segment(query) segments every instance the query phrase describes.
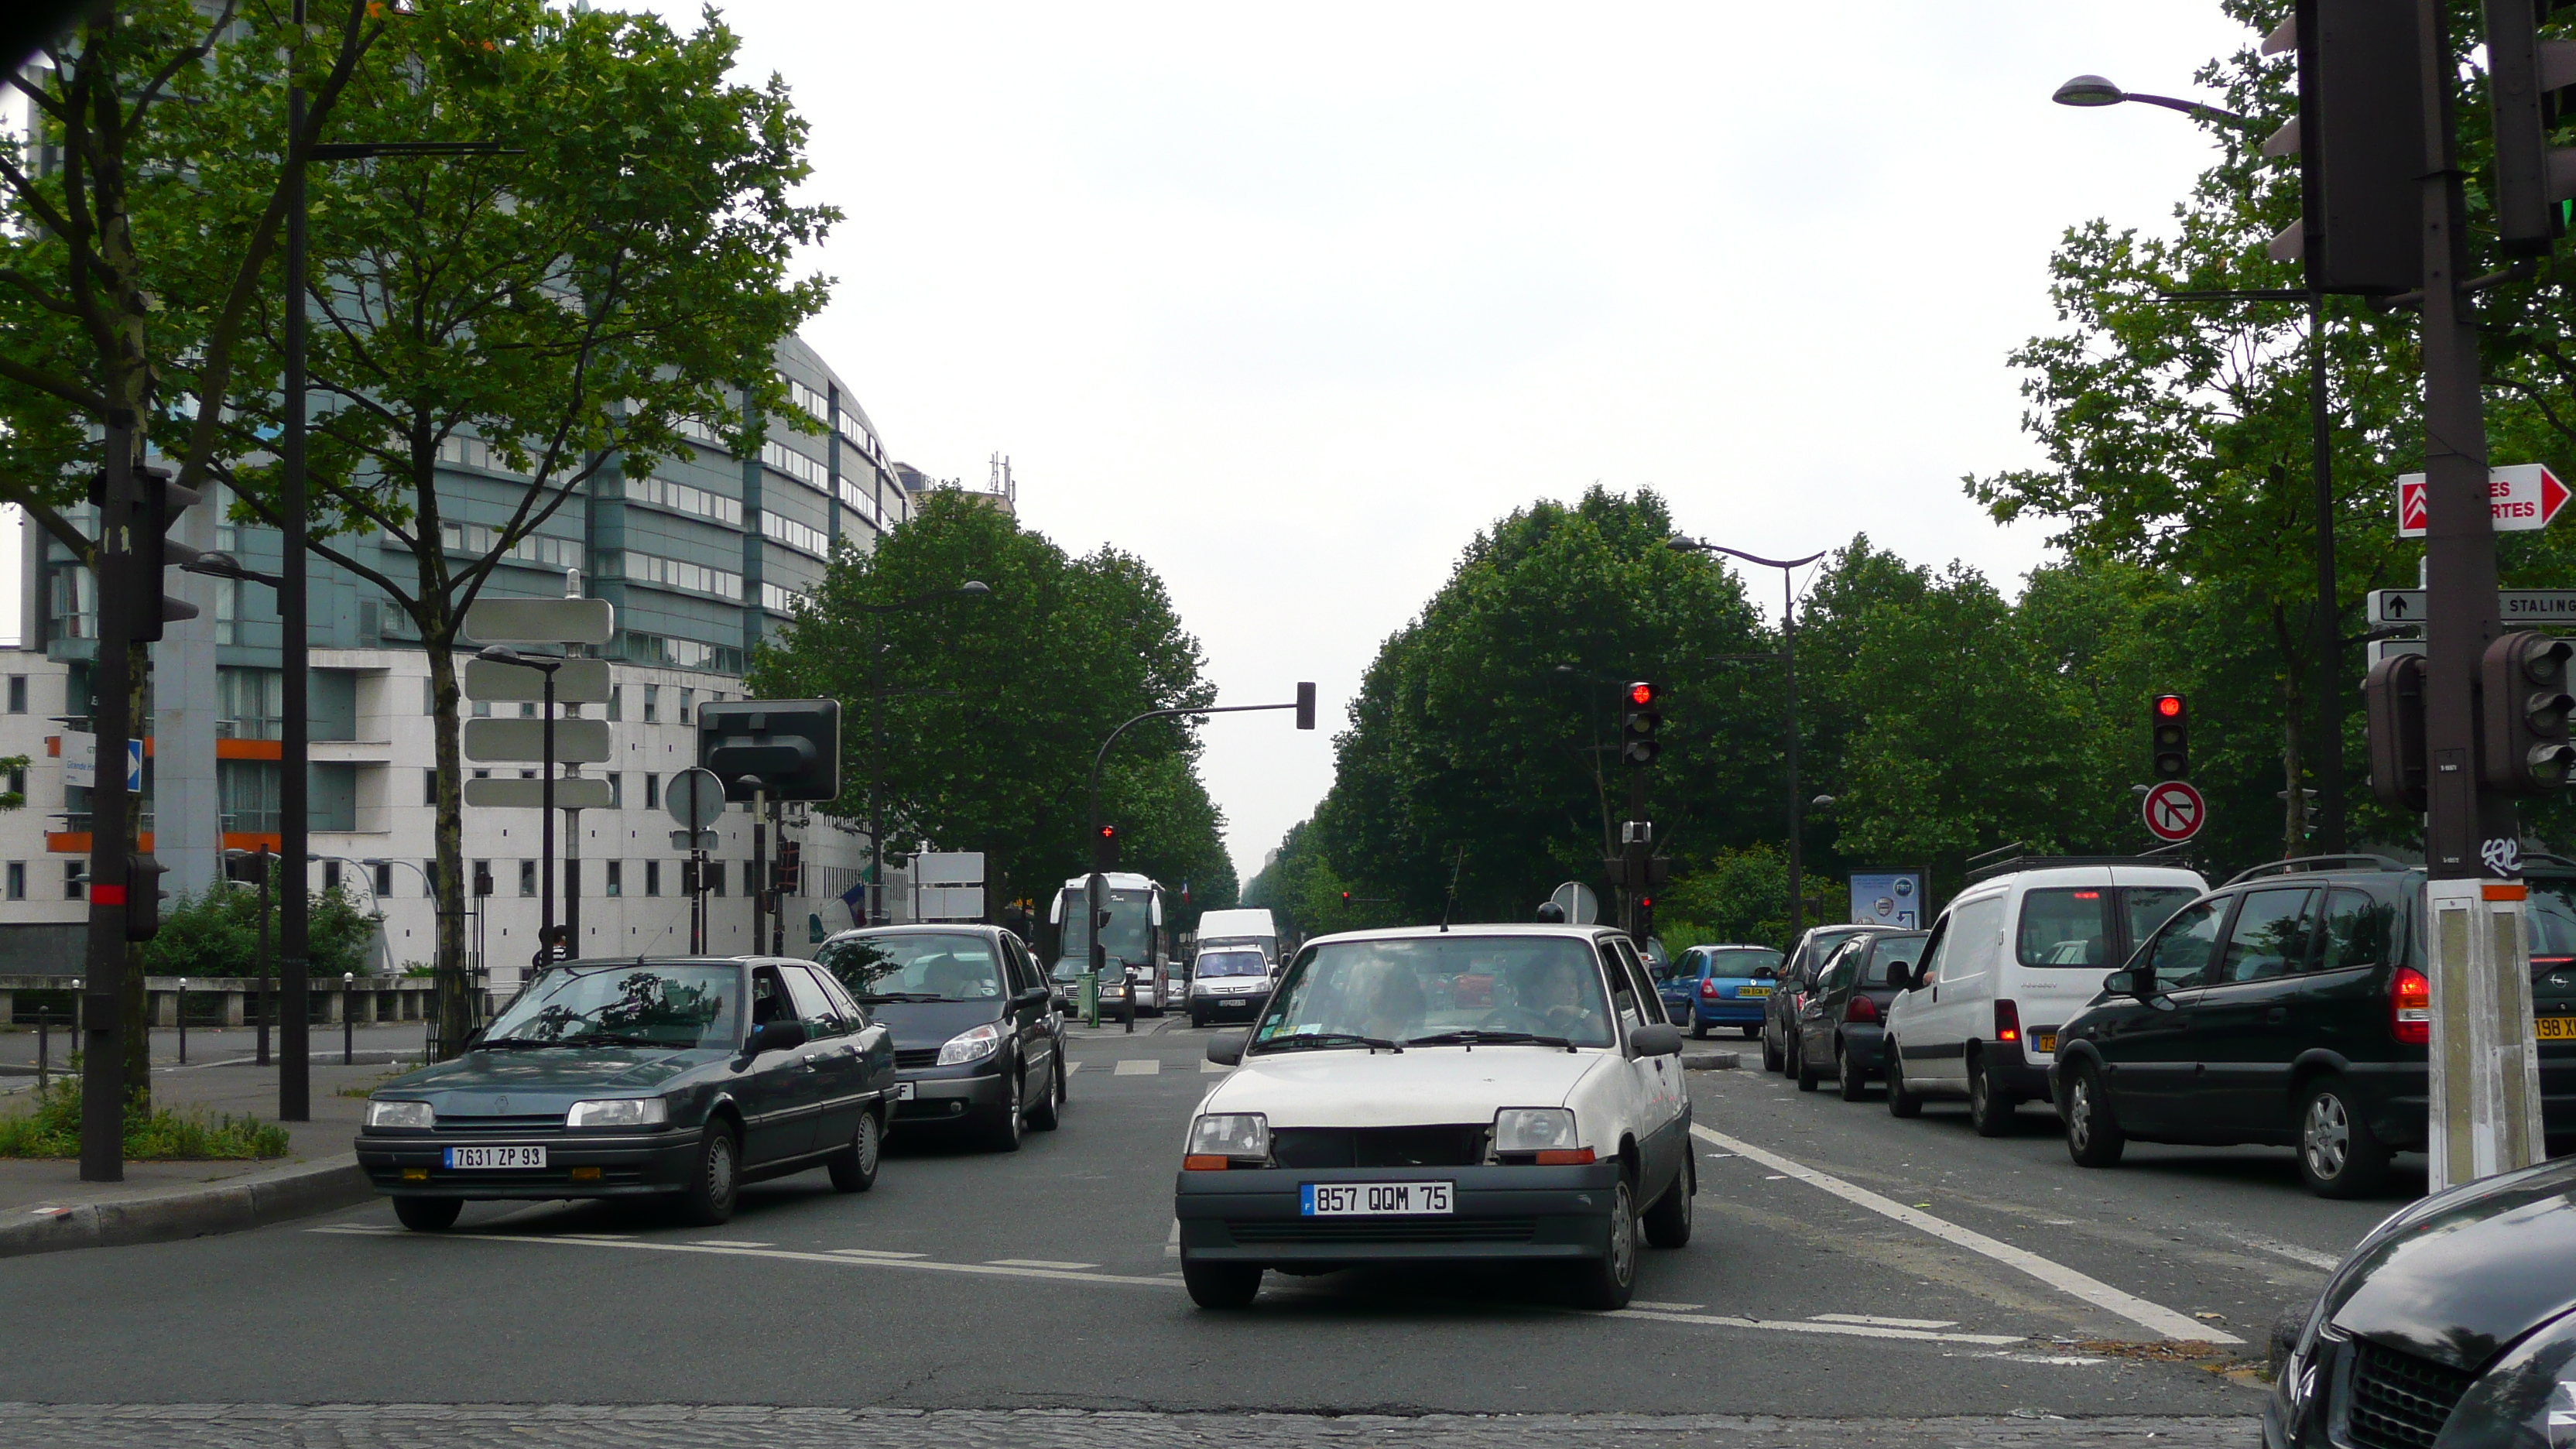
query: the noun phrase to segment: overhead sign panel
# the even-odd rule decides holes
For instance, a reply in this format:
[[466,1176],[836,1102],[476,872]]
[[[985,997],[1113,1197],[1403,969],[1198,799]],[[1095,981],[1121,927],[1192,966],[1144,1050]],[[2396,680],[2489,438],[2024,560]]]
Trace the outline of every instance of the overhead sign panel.
[[920,886],[946,885],[982,885],[985,881],[985,856],[983,852],[929,852],[914,855],[911,872],[913,881]]
[[[545,671],[477,658],[468,660],[462,682],[464,694],[470,699],[492,702],[541,702],[545,697]],[[554,672],[554,700],[560,705],[603,703],[610,698],[610,671],[608,661],[592,659],[565,659]]]
[[[480,762],[534,763],[545,758],[544,731],[547,721],[531,719],[474,718],[464,721],[463,746],[467,758]],[[554,720],[553,759],[559,764],[604,763],[612,758],[609,727],[605,720]]]
[[478,600],[469,608],[462,628],[466,640],[479,645],[570,644],[606,644],[615,632],[614,607],[608,600],[581,598],[533,599],[485,599]]
[[[500,778],[475,778],[464,781],[463,800],[466,805],[479,808],[543,809],[543,779]],[[602,778],[559,777],[554,783],[555,808],[565,810],[605,810],[612,806],[611,786]]]
[[1855,870],[1849,878],[1850,921],[1899,929],[1918,929],[1923,922],[1924,877],[1921,871]]
[[[2497,595],[2500,621],[2509,626],[2538,626],[2556,624],[2576,624],[2576,590],[2536,589],[2532,590],[2500,590]],[[2427,593],[2420,590],[2374,590],[2366,596],[2366,619],[2372,625],[2407,624],[2421,623],[2426,617]]]
[[[2489,489],[2492,526],[2496,531],[2531,531],[2546,528],[2575,494],[2543,464],[2525,464],[2490,469]],[[2425,537],[2429,512],[2426,474],[2402,474],[2397,481],[2399,537]]]

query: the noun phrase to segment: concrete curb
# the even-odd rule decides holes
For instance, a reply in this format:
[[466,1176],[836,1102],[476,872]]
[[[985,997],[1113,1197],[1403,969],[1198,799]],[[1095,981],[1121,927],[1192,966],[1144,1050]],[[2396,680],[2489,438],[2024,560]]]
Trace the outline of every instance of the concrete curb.
[[79,1249],[171,1241],[235,1232],[355,1205],[377,1195],[352,1153],[236,1181],[178,1191],[70,1206],[0,1224],[0,1258]]
[[1685,1052],[1682,1057],[1682,1066],[1689,1071],[1728,1070],[1738,1069],[1741,1064],[1740,1054],[1732,1052]]

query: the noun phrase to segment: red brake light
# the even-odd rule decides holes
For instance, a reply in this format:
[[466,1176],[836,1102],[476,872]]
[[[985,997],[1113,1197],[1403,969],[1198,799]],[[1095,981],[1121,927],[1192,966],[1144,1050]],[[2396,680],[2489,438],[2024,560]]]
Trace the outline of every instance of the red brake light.
[[2400,968],[2392,975],[2390,988],[2391,1026],[2394,1039],[2400,1044],[2429,1045],[2430,1029],[2430,989],[2428,977],[2414,968]]
[[1595,1152],[1589,1148],[1574,1149],[1541,1149],[1535,1155],[1535,1165],[1589,1165],[1595,1161]]
[[1879,1019],[1879,1013],[1873,1000],[1865,995],[1856,994],[1848,1000],[1843,1020],[1847,1023],[1875,1024]]
[[1703,999],[1716,1000],[1720,994],[1714,979],[1703,978],[1699,984],[1699,994]]
[[2021,1033],[2016,1002],[1999,998],[1994,1004],[1995,1037],[1998,1042],[2019,1042]]
[[2097,890],[2079,890],[2072,892],[2073,899],[2082,900],[2099,900],[2101,893]]

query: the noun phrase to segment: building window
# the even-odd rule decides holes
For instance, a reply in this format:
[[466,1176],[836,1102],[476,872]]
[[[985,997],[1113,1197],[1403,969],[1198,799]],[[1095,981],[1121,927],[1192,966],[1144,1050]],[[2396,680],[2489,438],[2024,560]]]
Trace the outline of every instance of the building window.
[[13,767],[7,772],[6,783],[7,793],[18,798],[19,802],[23,805],[26,792],[25,768],[21,767]]
[[659,701],[660,685],[647,683],[641,686],[642,696],[642,723],[656,723],[659,719]]
[[611,793],[611,810],[623,809],[622,796],[622,773],[610,773],[606,777]]
[[434,896],[437,892],[437,884],[440,878],[438,862],[433,858],[423,862],[422,876],[425,894]]
[[437,695],[435,680],[427,675],[422,679],[424,700],[423,711],[424,716],[435,716]]
[[393,889],[393,869],[391,861],[379,861],[373,868],[372,888],[376,896],[380,898],[390,895]]
[[489,701],[477,700],[472,704],[472,716],[478,718],[491,718],[491,706]]
[[322,862],[323,870],[323,888],[325,892],[338,891],[342,882],[341,860],[327,859]]
[[619,721],[623,719],[622,706],[622,686],[612,685],[607,697],[605,718],[612,721]]
[[64,899],[76,901],[85,899],[85,883],[86,861],[73,860],[64,863]]
[[272,835],[281,829],[280,799],[281,768],[278,762],[254,760],[217,760],[218,807],[223,831]]
[[603,554],[603,561],[619,563],[624,579],[675,590],[704,594],[739,602],[743,597],[743,575],[738,572],[660,556],[629,551],[622,554]]
[[28,712],[28,675],[10,675],[7,682],[7,712],[13,714],[23,714]]
[[8,862],[6,868],[6,878],[5,899],[22,902],[26,897],[26,866],[24,862]]
[[679,700],[679,709],[678,722],[685,726],[694,723],[694,703],[695,689],[688,687],[683,687],[678,690]]
[[648,860],[645,864],[644,892],[647,897],[658,897],[661,893],[661,881],[660,862]]
[[492,771],[488,768],[475,768],[472,772],[472,778],[481,779],[490,778]]
[[536,861],[523,859],[519,863],[519,895],[524,898],[532,898],[538,895],[538,873]]
[[277,670],[227,667],[218,670],[218,689],[216,734],[218,738],[281,739],[283,732],[283,675]]
[[519,717],[525,719],[534,719],[537,715],[537,704],[533,702],[523,702],[519,706]]
[[495,894],[490,859],[478,859],[472,862],[471,874],[473,894],[478,897],[488,897]]
[[424,786],[423,805],[436,806],[438,799],[438,773],[435,769],[425,770],[423,776]]
[[661,808],[660,787],[660,775],[648,772],[645,776],[645,793],[644,808],[648,810]]
[[725,885],[725,870],[724,863],[720,861],[710,861],[707,865],[707,883],[713,896],[722,897],[726,894]]
[[622,860],[608,860],[604,866],[604,895],[611,898],[622,897]]
[[564,897],[569,900],[579,897],[581,870],[581,862],[575,858],[567,858],[561,862],[562,888]]

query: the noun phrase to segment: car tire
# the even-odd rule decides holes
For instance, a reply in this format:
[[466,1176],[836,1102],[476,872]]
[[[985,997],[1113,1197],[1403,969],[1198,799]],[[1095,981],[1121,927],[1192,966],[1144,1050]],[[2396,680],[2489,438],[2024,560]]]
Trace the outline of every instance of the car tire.
[[1778,1073],[1785,1071],[1784,1054],[1781,1048],[1773,1043],[1767,1031],[1757,1028],[1761,1032],[1763,1069],[1767,1072]]
[[1742,1034],[1745,1039],[1750,1040],[1758,1038],[1762,1035],[1762,1028],[1757,1025],[1750,1025],[1742,1028]]
[[1019,1151],[1024,1131],[1026,1107],[1024,1074],[1015,1066],[1006,1073],[1006,1100],[999,1115],[986,1131],[984,1144],[988,1150],[1007,1153]]
[[1864,1099],[1868,1077],[1867,1069],[1857,1065],[1847,1046],[1837,1046],[1837,1070],[1839,1093],[1843,1101],[1854,1102]]
[[2117,1121],[2098,1068],[2090,1062],[2079,1062],[2074,1068],[2066,1089],[2064,1130],[2070,1157],[2079,1167],[2107,1168],[2118,1164],[2125,1147],[2125,1133]]
[[2015,1124],[2015,1099],[2008,1089],[1997,1083],[1984,1058],[1980,1056],[1970,1066],[1968,1072],[1969,1114],[1972,1127],[1979,1136],[1998,1138],[2011,1134]]
[[397,1218],[406,1229],[422,1232],[442,1231],[452,1226],[460,1215],[463,1204],[462,1199],[416,1196],[395,1196],[392,1201]]
[[1247,1307],[1257,1296],[1264,1270],[1259,1264],[1198,1262],[1185,1256],[1181,1262],[1184,1284],[1193,1302],[1202,1309],[1231,1310]]
[[1885,1102],[1890,1116],[1901,1119],[1919,1118],[1923,1104],[1922,1099],[1909,1090],[1904,1081],[1901,1052],[1898,1044],[1892,1037],[1882,1043],[1882,1053],[1885,1059]]
[[840,1193],[866,1192],[873,1186],[881,1159],[882,1129],[877,1113],[872,1109],[863,1112],[850,1144],[827,1161],[827,1169],[833,1188]]
[[1053,1088],[1055,1100],[1059,1111],[1069,1102],[1069,1080],[1072,1066],[1067,1056],[1065,1042],[1059,1037],[1055,1043],[1055,1058],[1057,1069],[1054,1074]]
[[2364,1121],[2348,1084],[2337,1074],[2325,1074],[2308,1083],[2302,1094],[2298,1116],[2299,1134],[2297,1153],[2302,1177],[2311,1193],[2328,1199],[2350,1199],[2374,1192],[2386,1178],[2390,1154]]
[[1580,1268],[1576,1296],[1581,1307],[1602,1311],[1613,1311],[1627,1307],[1634,1290],[1638,1238],[1633,1186],[1623,1175],[1614,1186],[1609,1238],[1602,1257]]
[[1820,1078],[1806,1059],[1802,1036],[1792,1036],[1790,1052],[1790,1074],[1795,1078],[1798,1089],[1802,1092],[1813,1092],[1817,1090]]
[[1687,1245],[1691,1235],[1695,1210],[1696,1180],[1694,1157],[1686,1156],[1682,1169],[1660,1201],[1646,1214],[1643,1225],[1646,1243],[1658,1249],[1678,1249]]
[[702,1227],[722,1226],[734,1213],[740,1177],[740,1153],[738,1137],[724,1121],[710,1121],[703,1131],[693,1162],[690,1181],[679,1194],[679,1215],[687,1225]]
[[1189,1016],[1190,1026],[1194,1029],[1204,1029],[1207,1022],[1201,1013],[1194,1011]]
[[1704,1040],[1709,1037],[1709,1027],[1707,1023],[1693,1019],[1690,1035],[1695,1039]]
[[1055,1131],[1060,1123],[1058,1107],[1061,1099],[1057,1087],[1063,1073],[1063,1060],[1060,1052],[1052,1058],[1051,1075],[1058,1080],[1052,1081],[1038,1104],[1028,1112],[1027,1120],[1030,1127],[1039,1131]]

